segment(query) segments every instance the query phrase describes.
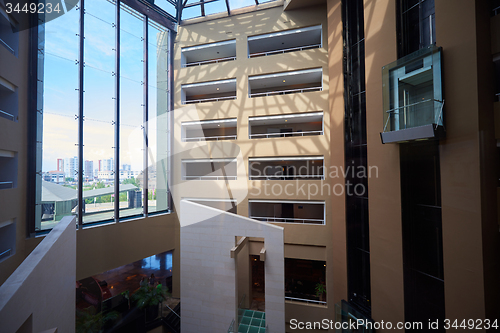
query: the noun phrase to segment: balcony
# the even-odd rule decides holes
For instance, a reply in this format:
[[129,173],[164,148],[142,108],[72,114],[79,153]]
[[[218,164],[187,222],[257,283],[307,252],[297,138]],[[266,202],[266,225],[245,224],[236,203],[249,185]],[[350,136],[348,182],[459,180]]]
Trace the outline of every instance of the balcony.
[[314,112],[312,113],[300,113],[284,115],[280,115],[256,117],[249,117],[249,139],[269,138],[292,137],[324,135],[323,112]]
[[18,121],[18,94],[16,86],[0,76],[0,117],[13,121]]
[[236,59],[236,40],[228,40],[230,41],[225,41],[213,43],[182,48],[181,53],[181,67],[188,67],[224,62],[234,60]]
[[185,142],[212,141],[231,140],[237,140],[237,118],[232,118],[230,119],[226,119],[210,120],[187,122],[182,123],[182,141]]
[[182,180],[237,180],[237,162],[235,158],[233,159],[215,159],[183,160],[182,163]]
[[0,189],[8,189],[15,188],[17,185],[18,161],[17,153],[12,151],[0,150]]
[[280,95],[316,91],[322,91],[322,68],[314,68],[316,69],[311,69],[278,73],[253,76],[249,77],[249,97],[256,97]]
[[322,29],[321,25],[302,28],[277,32],[248,37],[248,58],[266,56],[277,54],[323,47],[322,46]]
[[321,225],[325,225],[325,203],[318,201],[285,201],[263,200],[249,200],[249,217],[256,220],[264,222],[279,223],[312,224]]
[[14,55],[17,55],[18,51],[19,40],[18,25],[14,18],[10,15],[0,6],[0,45],[4,47],[11,53]]
[[229,79],[225,80],[222,80],[181,85],[181,100],[182,104],[190,104],[208,102],[213,102],[236,99],[236,79]]
[[324,156],[319,156],[305,157],[297,156],[295,157],[275,157],[249,158],[249,180],[324,180]]
[[442,94],[441,55],[441,48],[430,46],[400,59],[384,67],[382,75],[383,88],[384,129],[381,135],[382,143],[399,142],[428,139],[439,139],[444,134],[443,119],[444,100]]

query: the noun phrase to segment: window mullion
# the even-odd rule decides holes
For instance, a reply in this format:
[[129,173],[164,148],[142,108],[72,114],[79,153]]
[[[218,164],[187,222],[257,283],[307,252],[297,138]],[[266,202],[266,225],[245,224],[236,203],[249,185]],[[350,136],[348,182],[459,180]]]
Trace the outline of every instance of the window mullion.
[[144,216],[147,217],[148,215],[148,206],[149,184],[148,166],[149,136],[148,129],[149,95],[149,77],[148,72],[149,68],[148,42],[149,44],[148,24],[149,24],[147,15],[144,17],[143,34],[144,38],[143,55],[143,64],[144,62],[143,73],[144,77],[143,81],[143,96],[144,104],[143,111],[143,163],[143,206]]
[[84,131],[83,127],[84,111],[84,35],[84,22],[85,0],[80,0],[80,22],[79,45],[79,87],[78,85],[79,93],[79,104],[78,127],[78,177],[77,200],[78,204],[77,207],[78,225],[81,229],[83,222],[83,202],[84,204],[83,195],[83,141]]
[[119,169],[120,162],[119,157],[120,159],[120,140],[119,142],[120,134],[120,94],[120,0],[115,0],[115,4],[116,8],[115,17],[116,24],[115,25],[115,86],[115,120],[114,124],[115,128],[114,134],[115,136],[114,141],[115,157],[114,164],[115,162],[114,171],[114,219],[117,224],[119,221],[119,203],[120,167]]

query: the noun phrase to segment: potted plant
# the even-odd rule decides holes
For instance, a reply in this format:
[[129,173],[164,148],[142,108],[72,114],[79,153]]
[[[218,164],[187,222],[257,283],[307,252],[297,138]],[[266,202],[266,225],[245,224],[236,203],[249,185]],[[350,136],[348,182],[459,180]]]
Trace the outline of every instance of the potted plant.
[[125,291],[120,294],[126,299],[128,303],[128,307],[129,309],[131,308],[130,301],[130,291],[128,290]]
[[324,283],[317,283],[315,288],[316,294],[320,301],[324,301],[325,296],[326,292],[326,287]]
[[146,321],[150,321],[154,319],[158,316],[158,305],[166,299],[166,294],[159,288],[157,288],[148,284],[144,284],[136,291],[132,297],[133,300],[137,302],[137,306],[141,309],[145,309],[146,315]]
[[114,321],[119,318],[119,314],[115,311],[110,312],[106,313],[100,312],[96,313],[96,309],[93,307],[91,307],[85,311],[77,310],[76,317],[76,333],[99,333],[103,332],[104,326],[110,321]]

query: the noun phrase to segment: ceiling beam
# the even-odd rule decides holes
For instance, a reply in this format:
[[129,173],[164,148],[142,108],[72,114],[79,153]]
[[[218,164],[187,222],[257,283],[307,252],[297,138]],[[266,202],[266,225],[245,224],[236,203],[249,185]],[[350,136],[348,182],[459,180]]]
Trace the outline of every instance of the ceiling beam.
[[[187,8],[199,5],[201,5],[202,1],[199,1],[199,2],[187,4],[184,5],[183,8]],[[207,0],[202,2],[205,4],[212,2],[217,1],[218,1],[220,0]]]

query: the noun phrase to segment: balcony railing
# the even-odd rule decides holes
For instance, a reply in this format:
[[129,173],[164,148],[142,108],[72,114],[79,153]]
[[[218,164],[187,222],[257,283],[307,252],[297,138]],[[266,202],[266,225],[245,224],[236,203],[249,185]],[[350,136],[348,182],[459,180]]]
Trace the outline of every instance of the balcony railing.
[[426,48],[416,51],[382,68],[382,83],[384,118],[383,131],[381,135],[382,143],[399,142],[405,142],[424,139],[438,139],[444,135],[443,107],[445,102],[442,97],[441,48],[432,45]]
[[251,58],[263,56],[267,56],[275,54],[280,54],[289,52],[307,50],[307,49],[320,48],[322,44],[313,44],[306,46],[289,48],[276,50],[265,52],[254,53],[249,55],[250,59]]
[[183,176],[183,180],[237,180],[237,176]]
[[271,133],[253,134],[249,134],[250,138],[262,138],[283,137],[290,137],[299,136],[320,135],[324,135],[323,131],[303,131],[299,132],[293,132],[275,133]]
[[13,182],[11,181],[2,181],[4,182],[0,182],[0,189],[9,189],[13,188]]
[[322,180],[324,179],[324,175],[302,175],[297,175],[250,175],[249,178],[251,180],[296,180],[303,179],[318,180]]
[[305,88],[291,89],[274,91],[257,93],[250,93],[250,97],[269,96],[277,95],[281,95],[295,93],[300,93],[314,91],[322,91],[322,87],[308,87],[310,88]]
[[250,216],[251,219],[253,219],[264,222],[285,223],[309,224],[315,224],[324,225],[325,223],[326,222],[322,219],[315,219],[297,218],[293,218],[271,217],[266,217]]
[[226,135],[224,136],[216,136],[200,137],[184,138],[183,141],[188,142],[210,141],[229,140],[235,140],[237,139],[237,135]]
[[299,298],[289,297],[285,296],[285,300],[288,301],[298,302],[303,303],[307,303],[321,305],[326,306],[327,304],[327,302],[326,301],[322,301],[316,300]]
[[0,44],[4,46],[4,47],[8,49],[8,51],[15,55],[15,50],[7,44],[4,40],[0,39]]
[[189,67],[200,66],[200,65],[216,63],[229,61],[234,60],[236,60],[236,57],[226,57],[224,58],[223,58],[208,60],[197,62],[188,63],[183,65],[182,67]]
[[213,102],[227,100],[232,100],[236,99],[236,96],[228,96],[226,97],[207,98],[205,99],[187,100],[186,99],[185,104],[191,104],[205,102]]
[[1,117],[12,120],[13,122],[15,119],[14,115],[11,114],[7,112],[0,110],[0,117]]

